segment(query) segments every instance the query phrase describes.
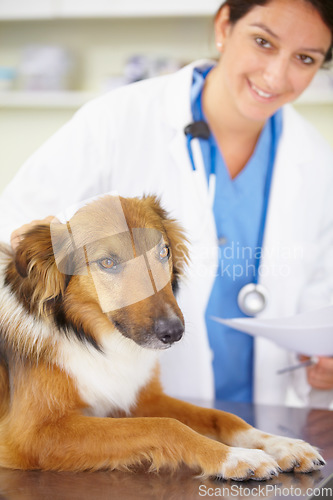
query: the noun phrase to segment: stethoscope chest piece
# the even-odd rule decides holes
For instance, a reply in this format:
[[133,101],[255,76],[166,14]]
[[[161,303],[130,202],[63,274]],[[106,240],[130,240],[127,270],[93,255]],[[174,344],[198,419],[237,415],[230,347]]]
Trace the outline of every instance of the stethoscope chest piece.
[[237,300],[240,309],[245,315],[253,316],[261,312],[266,308],[268,300],[268,293],[265,287],[259,284],[251,283],[241,288],[239,292]]

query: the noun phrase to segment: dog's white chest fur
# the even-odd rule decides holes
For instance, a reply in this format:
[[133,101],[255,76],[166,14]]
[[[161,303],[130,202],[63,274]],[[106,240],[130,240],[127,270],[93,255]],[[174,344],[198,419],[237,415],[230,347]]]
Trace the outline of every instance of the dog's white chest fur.
[[135,402],[138,391],[150,380],[160,352],[152,349],[142,348],[129,339],[125,338],[117,331],[113,331],[108,338],[104,341],[102,346],[103,352],[99,352],[90,345],[84,345],[80,342],[75,340],[67,340],[62,343],[58,364],[64,370],[73,378],[82,400],[86,402],[89,406],[85,414],[93,416],[104,417],[116,410],[122,410],[128,412]]

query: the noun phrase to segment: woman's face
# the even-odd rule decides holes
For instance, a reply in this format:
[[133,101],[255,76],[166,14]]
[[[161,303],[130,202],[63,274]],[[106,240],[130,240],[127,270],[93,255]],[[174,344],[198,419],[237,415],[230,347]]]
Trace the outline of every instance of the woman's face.
[[331,43],[331,33],[317,11],[308,3],[302,0],[274,0],[263,6],[256,6],[233,26],[229,22],[229,7],[224,7],[216,20],[215,26],[216,42],[222,42],[221,57],[215,72],[219,75],[221,91],[224,95],[242,116],[252,120],[264,121],[284,104],[296,99],[310,83],[313,77],[322,64]]

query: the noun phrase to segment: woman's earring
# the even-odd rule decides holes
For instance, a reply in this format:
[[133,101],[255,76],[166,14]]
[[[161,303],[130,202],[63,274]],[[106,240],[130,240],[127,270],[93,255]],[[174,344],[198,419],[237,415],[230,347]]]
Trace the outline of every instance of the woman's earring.
[[221,52],[223,45],[223,43],[221,42],[216,42],[216,45],[219,51],[220,50]]

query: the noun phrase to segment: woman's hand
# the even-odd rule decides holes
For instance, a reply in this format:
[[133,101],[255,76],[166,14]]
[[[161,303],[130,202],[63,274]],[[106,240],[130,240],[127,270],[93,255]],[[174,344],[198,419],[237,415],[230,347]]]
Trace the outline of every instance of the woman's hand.
[[[333,389],[333,357],[318,356],[318,362],[315,364],[306,368],[307,372],[307,380],[310,386],[315,389],[324,390],[329,390]],[[311,358],[302,355],[299,357],[301,362],[309,360]]]
[[17,247],[22,239],[23,239],[24,234],[37,225],[51,223],[51,222],[54,218],[54,216],[49,216],[45,218],[40,220],[34,220],[29,223],[23,225],[17,229],[11,234],[10,241],[12,247],[15,252],[17,248]]

